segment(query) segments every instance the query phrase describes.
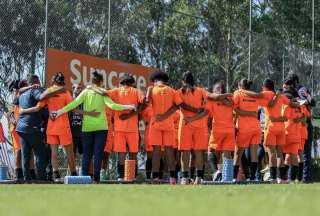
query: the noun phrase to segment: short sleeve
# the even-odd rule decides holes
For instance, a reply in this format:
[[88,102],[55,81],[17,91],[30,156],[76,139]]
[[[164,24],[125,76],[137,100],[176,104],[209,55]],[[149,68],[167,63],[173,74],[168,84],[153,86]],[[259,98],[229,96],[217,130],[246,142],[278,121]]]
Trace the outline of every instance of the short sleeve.
[[203,100],[204,98],[206,100],[208,97],[208,93],[205,89],[201,88]]
[[32,89],[32,95],[35,100],[39,101],[42,93],[43,93],[43,89],[39,88],[35,89]]

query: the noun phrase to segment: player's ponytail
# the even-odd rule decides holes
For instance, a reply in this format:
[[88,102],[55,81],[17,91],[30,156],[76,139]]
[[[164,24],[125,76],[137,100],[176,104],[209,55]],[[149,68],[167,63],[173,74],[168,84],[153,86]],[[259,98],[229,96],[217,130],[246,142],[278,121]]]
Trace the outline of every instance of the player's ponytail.
[[189,71],[188,71],[183,74],[183,82],[182,93],[185,94],[188,88],[189,89],[193,92],[191,93],[193,93],[195,89],[195,84],[193,74]]

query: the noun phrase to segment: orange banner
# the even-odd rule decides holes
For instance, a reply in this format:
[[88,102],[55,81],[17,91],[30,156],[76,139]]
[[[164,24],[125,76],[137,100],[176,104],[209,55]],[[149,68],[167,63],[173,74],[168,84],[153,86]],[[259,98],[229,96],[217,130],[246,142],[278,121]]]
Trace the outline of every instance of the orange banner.
[[72,84],[77,84],[90,85],[92,78],[91,74],[95,71],[102,73],[104,78],[104,86],[111,89],[119,86],[119,78],[125,73],[129,73],[135,76],[136,80],[137,88],[142,89],[149,85],[148,77],[150,72],[154,71],[154,68],[147,67],[140,65],[130,64],[114,60],[107,59],[101,58],[70,52],[63,51],[51,48],[49,48],[47,52],[47,59],[46,78],[45,82],[46,86],[50,85],[52,77],[56,72],[63,72],[65,76],[66,84],[66,88],[71,88]]

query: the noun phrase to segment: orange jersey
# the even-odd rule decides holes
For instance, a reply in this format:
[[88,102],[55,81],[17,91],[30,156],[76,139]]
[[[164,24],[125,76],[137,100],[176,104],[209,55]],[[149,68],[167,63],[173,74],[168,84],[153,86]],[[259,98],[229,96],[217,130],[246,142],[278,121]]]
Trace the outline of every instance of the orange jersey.
[[[203,107],[204,103],[207,99],[207,92],[202,88],[197,88],[199,87],[195,88],[193,92],[190,90],[184,93],[183,93],[182,89],[179,89],[177,92],[184,103],[198,109]],[[202,128],[204,125],[205,118],[201,118],[201,119],[194,121],[189,124],[189,126],[193,127]],[[182,124],[184,117],[190,117],[195,115],[196,113],[191,112],[183,109],[181,109],[181,117],[180,124]]]
[[[64,113],[58,118],[53,121],[49,118],[48,122],[47,131],[46,130],[47,135],[61,135],[68,134],[69,129],[70,131],[70,126],[68,117],[68,113]],[[47,105],[48,107],[49,112],[55,111],[61,109],[72,101],[72,97],[70,93],[68,92],[62,92],[64,93],[60,93],[53,97],[43,100],[39,102],[40,107],[43,107]]]
[[263,91],[264,101],[265,119],[265,128],[269,130],[270,131],[283,131],[285,130],[285,126],[284,122],[272,122],[269,120],[270,116],[275,117],[277,118],[282,116],[282,111],[284,106],[290,104],[290,100],[284,95],[280,95],[278,98],[277,102],[273,107],[269,107],[268,104],[273,98],[275,95],[276,94],[272,91]]
[[[250,97],[240,90],[238,90],[234,92],[233,101],[234,99],[234,109],[238,108],[245,111],[250,111],[259,113],[258,112],[258,106],[262,104],[262,103],[261,99]],[[238,126],[239,132],[249,132],[254,131],[261,130],[260,125],[260,123],[257,117],[248,116],[244,116],[238,115],[237,118],[238,122]]]
[[174,129],[174,122],[172,116],[162,121],[156,121],[155,117],[159,114],[163,114],[169,110],[174,104],[179,105],[183,102],[179,95],[175,90],[168,86],[163,84],[160,85],[157,85],[153,87],[151,98],[151,102],[153,110],[153,115],[151,119],[152,128],[153,127],[162,130],[164,130],[169,131]]
[[303,114],[300,107],[299,108],[295,108],[288,106],[286,106],[284,112],[284,116],[289,120],[285,123],[286,135],[289,137],[296,139],[301,139],[301,123],[298,123],[294,122],[294,119],[303,117]]
[[[308,132],[307,127],[305,123],[301,123],[301,138],[305,140],[308,138]],[[302,105],[301,108],[302,113],[304,117],[309,118],[311,117],[311,112],[307,109],[306,105]]]
[[212,125],[212,130],[215,131],[226,131],[226,130],[230,131],[234,131],[234,123],[233,106],[229,106],[225,105],[222,101],[209,101],[207,104],[207,108],[209,111],[210,116],[213,118]]
[[[122,86],[122,87],[111,90],[108,91],[108,96],[116,103],[126,105],[130,104],[134,105],[138,105],[142,100],[143,99],[139,91],[135,88],[127,86]],[[122,114],[128,113],[132,111],[128,110],[125,110],[123,111],[115,111],[114,114],[114,129],[115,131],[128,132],[138,132],[138,115],[133,116],[128,119],[124,120],[122,120],[118,117]]]

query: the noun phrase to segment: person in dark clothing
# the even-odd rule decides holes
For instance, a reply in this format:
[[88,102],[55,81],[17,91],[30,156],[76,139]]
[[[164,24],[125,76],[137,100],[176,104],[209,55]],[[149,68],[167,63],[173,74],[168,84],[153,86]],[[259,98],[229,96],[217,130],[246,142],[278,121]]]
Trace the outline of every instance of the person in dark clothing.
[[[69,118],[72,135],[73,139],[73,143],[74,153],[78,152],[81,156],[83,152],[82,141],[81,137],[82,135],[82,124],[83,112],[82,114],[83,109],[83,105],[81,104],[78,108],[70,112],[69,113]],[[80,84],[74,84],[72,87],[72,94],[74,100],[81,92],[83,88]]]
[[[16,130],[19,136],[21,144],[22,150],[22,165],[24,180],[31,180],[31,178],[29,166],[31,157],[33,152],[35,156],[36,160],[36,179],[41,180],[45,180],[45,146],[41,138],[41,112],[34,112],[36,113],[24,114],[20,114],[17,121]],[[44,88],[30,88],[21,94],[18,99],[18,105],[22,108],[29,108],[35,106],[41,98]],[[28,83],[29,85],[40,84],[40,79],[35,75],[29,76]]]

